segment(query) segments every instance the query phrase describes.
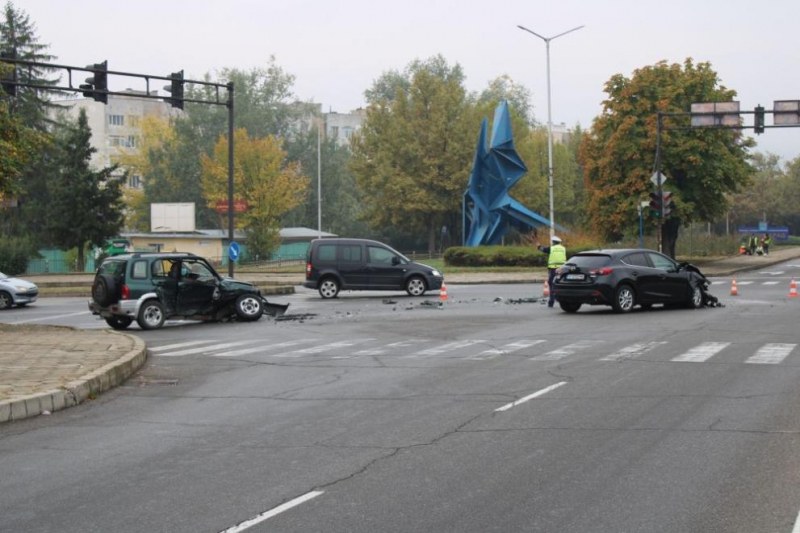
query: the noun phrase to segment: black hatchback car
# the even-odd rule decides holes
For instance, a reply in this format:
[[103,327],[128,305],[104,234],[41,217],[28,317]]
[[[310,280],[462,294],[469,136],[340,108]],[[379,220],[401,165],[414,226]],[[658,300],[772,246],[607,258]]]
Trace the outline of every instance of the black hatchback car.
[[576,313],[583,304],[611,306],[616,312],[629,312],[637,305],[645,309],[657,304],[698,308],[705,304],[709,282],[697,268],[687,263],[679,263],[667,256],[655,251],[644,249],[608,249],[582,252],[570,257],[565,265],[558,269],[551,289],[561,308],[568,313]]

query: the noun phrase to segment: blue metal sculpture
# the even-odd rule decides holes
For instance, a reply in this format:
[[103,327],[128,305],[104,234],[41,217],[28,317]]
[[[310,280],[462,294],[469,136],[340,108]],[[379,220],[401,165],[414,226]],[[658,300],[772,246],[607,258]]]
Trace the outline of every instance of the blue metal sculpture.
[[490,146],[486,146],[487,119],[482,120],[473,167],[463,199],[463,226],[464,230],[463,245],[470,246],[499,244],[510,227],[516,227],[525,232],[541,226],[549,227],[550,220],[527,208],[511,197],[508,192],[527,171],[527,167],[521,159],[514,146],[507,102],[502,101],[495,110]]

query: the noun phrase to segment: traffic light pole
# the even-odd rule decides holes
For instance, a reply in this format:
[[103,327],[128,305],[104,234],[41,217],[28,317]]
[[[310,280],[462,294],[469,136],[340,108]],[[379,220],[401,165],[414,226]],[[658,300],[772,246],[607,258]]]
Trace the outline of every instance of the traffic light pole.
[[663,253],[663,241],[662,236],[664,216],[663,188],[663,184],[661,168],[661,148],[662,126],[662,113],[658,111],[657,116],[656,154],[655,157],[655,165],[657,196],[659,198],[660,212],[658,223],[657,237],[658,251]]
[[[233,178],[234,142],[234,82],[223,84],[205,81],[184,79],[182,71],[163,76],[107,70],[107,61],[83,67],[46,63],[16,59],[12,53],[1,52],[0,62],[13,65],[12,77],[2,79],[2,90],[12,97],[16,96],[18,86],[45,90],[81,93],[85,96],[106,104],[108,95],[114,95],[147,99],[163,100],[182,110],[185,102],[213,105],[225,105],[228,109],[228,231],[229,247],[234,241],[234,182]],[[67,71],[67,85],[49,85],[32,83],[28,81],[20,81],[16,71],[18,67],[27,68],[28,72],[27,80],[33,79],[32,68],[37,67]],[[128,92],[109,91],[107,82],[108,75],[137,78],[145,80],[145,94],[132,94]],[[215,88],[216,99],[185,98],[183,92],[184,84],[208,86]],[[171,95],[167,97],[150,94],[150,80],[162,80],[171,83],[166,89]],[[91,73],[85,84],[75,86],[73,80],[73,71]],[[228,257],[228,273],[231,278],[234,274],[234,261]],[[227,89],[227,100],[220,98],[220,89]]]

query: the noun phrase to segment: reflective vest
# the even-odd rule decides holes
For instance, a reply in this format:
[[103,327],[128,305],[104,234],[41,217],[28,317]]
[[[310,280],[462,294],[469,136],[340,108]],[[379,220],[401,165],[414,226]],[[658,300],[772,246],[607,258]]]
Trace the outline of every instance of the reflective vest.
[[555,244],[550,247],[550,251],[548,259],[548,269],[554,269],[559,267],[566,263],[566,250],[564,246],[560,244]]

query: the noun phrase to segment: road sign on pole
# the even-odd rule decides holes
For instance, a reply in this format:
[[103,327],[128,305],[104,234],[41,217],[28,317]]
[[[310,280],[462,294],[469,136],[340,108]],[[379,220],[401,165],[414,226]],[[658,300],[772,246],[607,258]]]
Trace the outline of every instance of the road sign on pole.
[[240,245],[234,241],[230,243],[228,257],[229,255],[229,260],[233,262],[237,261],[240,255]]

